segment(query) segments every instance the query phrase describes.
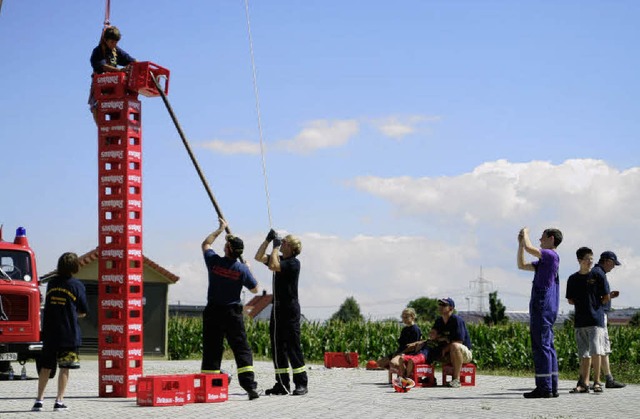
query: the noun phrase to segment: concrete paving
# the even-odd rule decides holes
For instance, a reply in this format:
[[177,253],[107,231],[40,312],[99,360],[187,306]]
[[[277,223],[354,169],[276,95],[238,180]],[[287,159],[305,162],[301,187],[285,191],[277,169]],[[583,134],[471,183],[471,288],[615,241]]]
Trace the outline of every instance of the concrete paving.
[[[43,412],[31,412],[37,389],[34,364],[27,364],[29,380],[0,381],[0,418],[45,417],[58,417],[62,415],[91,419],[154,418],[268,418],[452,418],[577,418],[593,417],[622,418],[640,417],[640,385],[629,385],[623,389],[607,389],[601,394],[569,394],[569,390],[575,385],[575,381],[560,381],[560,398],[525,400],[521,393],[533,389],[534,377],[523,378],[477,375],[476,386],[454,389],[441,387],[412,389],[406,393],[396,393],[387,382],[387,371],[368,371],[364,369],[327,369],[320,365],[308,365],[309,381],[309,393],[304,396],[263,396],[251,402],[238,384],[235,375],[229,388],[229,400],[221,403],[202,403],[165,407],[138,407],[135,399],[98,397],[98,362],[94,360],[83,360],[81,370],[72,370],[65,400],[70,410],[54,413],[53,408],[57,379],[49,381]],[[199,372],[199,361],[172,361],[144,360],[144,375],[195,373]],[[255,362],[256,374],[260,389],[270,388],[274,382],[272,365],[267,362]],[[223,361],[223,367],[234,374],[236,368],[232,361]],[[435,374],[440,381],[439,368]]]

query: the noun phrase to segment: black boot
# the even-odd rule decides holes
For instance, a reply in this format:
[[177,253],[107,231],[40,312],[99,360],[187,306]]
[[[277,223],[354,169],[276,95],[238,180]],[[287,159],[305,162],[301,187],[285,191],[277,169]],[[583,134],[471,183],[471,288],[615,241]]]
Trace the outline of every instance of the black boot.
[[305,395],[308,393],[308,389],[307,386],[303,385],[296,385],[296,387],[292,394],[293,395]]
[[265,390],[265,394],[270,396],[273,395],[285,395],[289,394],[289,389],[285,387],[279,383],[277,383],[270,389]]

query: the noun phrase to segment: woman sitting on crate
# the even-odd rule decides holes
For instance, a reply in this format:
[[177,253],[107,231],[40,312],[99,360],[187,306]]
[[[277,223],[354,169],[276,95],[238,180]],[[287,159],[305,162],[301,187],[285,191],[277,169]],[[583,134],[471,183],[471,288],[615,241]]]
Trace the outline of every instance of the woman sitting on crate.
[[136,61],[133,57],[119,47],[117,45],[121,38],[121,34],[118,28],[114,26],[110,26],[103,31],[99,45],[93,49],[90,59],[91,65],[93,69],[91,89],[88,102],[95,121],[97,124],[97,101],[93,93],[94,88],[93,83],[93,74],[101,74],[107,72],[120,72],[126,70],[117,66],[125,67]]
[[421,340],[422,334],[420,328],[415,324],[416,316],[416,311],[412,308],[406,308],[402,311],[401,318],[402,316],[402,321],[405,325],[401,332],[398,342],[398,346],[397,350],[388,356],[380,358],[377,362],[377,367],[382,368],[389,369],[393,361],[397,365],[408,344]]

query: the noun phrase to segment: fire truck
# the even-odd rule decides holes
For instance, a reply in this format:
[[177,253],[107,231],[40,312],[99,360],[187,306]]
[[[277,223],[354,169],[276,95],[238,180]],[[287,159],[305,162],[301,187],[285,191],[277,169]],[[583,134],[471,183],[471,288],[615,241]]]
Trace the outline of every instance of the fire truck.
[[8,373],[13,371],[11,362],[16,361],[24,366],[25,362],[30,359],[38,360],[43,345],[40,340],[41,314],[41,303],[42,299],[37,275],[35,254],[29,245],[25,228],[21,227],[17,228],[15,238],[12,242],[4,241],[2,237],[2,226],[0,226],[0,373]]

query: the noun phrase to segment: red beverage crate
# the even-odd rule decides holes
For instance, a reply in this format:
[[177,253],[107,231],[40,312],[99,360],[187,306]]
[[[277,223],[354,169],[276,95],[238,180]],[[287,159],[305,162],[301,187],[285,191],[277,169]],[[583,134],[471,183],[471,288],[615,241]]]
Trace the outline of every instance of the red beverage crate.
[[433,365],[427,364],[416,364],[414,367],[413,379],[416,387],[435,387],[436,383]]
[[97,100],[101,100],[122,97],[127,94],[126,88],[127,84],[125,72],[106,72],[108,73],[96,74],[93,75],[93,95]]
[[152,80],[151,73],[156,77],[165,95],[168,94],[170,72],[168,69],[161,67],[154,63],[146,61],[148,62],[136,62],[132,63],[128,83],[128,89],[148,97],[153,97],[160,96],[156,86]]
[[136,401],[139,406],[180,406],[184,405],[186,401],[188,380],[186,376],[172,375],[157,375],[153,376],[140,377],[137,384]]
[[194,389],[196,403],[222,402],[227,401],[228,397],[228,376],[225,374],[206,374],[202,373],[193,375],[192,382]]
[[[475,386],[476,365],[472,363],[468,363],[466,364],[462,364],[460,374],[460,382],[462,386]],[[442,385],[446,385],[447,382],[451,381],[453,370],[453,366],[450,364],[443,364],[442,367]]]
[[358,352],[324,352],[324,366],[328,368],[358,368]]

